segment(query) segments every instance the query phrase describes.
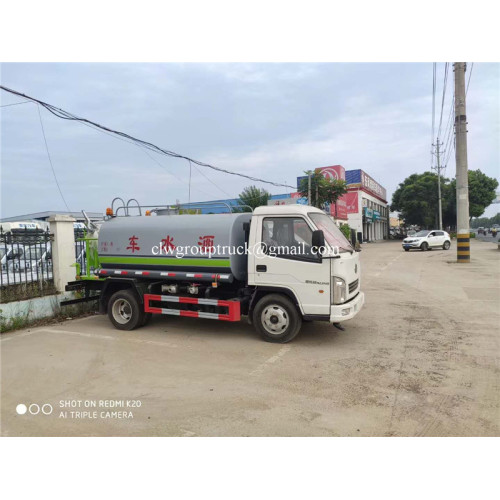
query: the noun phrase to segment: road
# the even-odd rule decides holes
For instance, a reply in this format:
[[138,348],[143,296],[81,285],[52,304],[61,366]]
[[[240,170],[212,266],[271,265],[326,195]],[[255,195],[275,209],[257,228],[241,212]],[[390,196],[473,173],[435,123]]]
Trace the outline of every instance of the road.
[[[236,324],[189,318],[155,317],[147,327],[133,332],[120,332],[111,327],[107,317],[96,316],[5,334],[1,338],[1,435],[6,436],[499,436],[500,412],[499,328],[500,322],[500,253],[495,244],[473,240],[471,264],[456,264],[455,243],[450,251],[404,252],[399,242],[365,244],[362,253],[362,286],[367,296],[364,310],[341,331],[323,323],[305,323],[302,332],[291,344],[279,345],[262,342],[246,321]],[[24,415],[16,412],[18,404],[25,404],[28,410]],[[29,413],[42,409],[49,415]]]

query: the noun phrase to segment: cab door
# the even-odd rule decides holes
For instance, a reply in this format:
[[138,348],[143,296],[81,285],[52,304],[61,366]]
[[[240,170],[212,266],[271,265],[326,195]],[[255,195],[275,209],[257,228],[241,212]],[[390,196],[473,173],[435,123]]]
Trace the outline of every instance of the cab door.
[[250,285],[287,289],[293,292],[298,301],[302,313],[310,315],[330,315],[330,259],[322,259],[312,251],[312,227],[308,221],[301,216],[285,216],[264,216],[258,217],[257,224],[252,224],[250,240],[254,242],[253,250],[249,258],[248,280]]

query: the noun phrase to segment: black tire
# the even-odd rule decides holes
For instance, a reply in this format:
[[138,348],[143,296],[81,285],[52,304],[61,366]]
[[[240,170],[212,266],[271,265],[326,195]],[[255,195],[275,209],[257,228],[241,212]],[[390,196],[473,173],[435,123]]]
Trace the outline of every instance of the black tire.
[[450,248],[450,241],[445,241],[443,245],[443,249],[445,250],[449,250]]
[[300,330],[302,322],[302,318],[299,312],[293,303],[286,296],[279,294],[270,294],[261,298],[254,309],[253,314],[253,323],[257,331],[266,341],[274,343],[286,343],[294,339]]
[[146,326],[150,321],[153,315],[151,314],[153,313],[144,313],[144,318],[142,324],[142,326]]
[[420,247],[421,250],[423,251],[427,251],[429,248],[429,246],[427,242],[423,242]]
[[407,253],[410,249],[408,248],[404,248],[404,249]]
[[108,316],[110,320],[117,329],[129,331],[141,326],[144,324],[144,311],[140,304],[136,293],[130,290],[121,290],[114,293],[111,297],[108,304]]

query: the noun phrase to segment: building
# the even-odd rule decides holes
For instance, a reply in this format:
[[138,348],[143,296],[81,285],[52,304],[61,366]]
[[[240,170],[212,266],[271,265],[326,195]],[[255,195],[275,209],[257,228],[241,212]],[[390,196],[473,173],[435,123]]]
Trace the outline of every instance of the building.
[[[315,172],[320,172],[329,179],[345,180],[349,191],[335,203],[327,208],[331,216],[341,223],[346,223],[358,233],[362,233],[363,241],[373,241],[386,239],[388,235],[389,210],[386,199],[387,195],[385,189],[363,170],[346,170],[340,165],[317,168]],[[297,185],[306,177],[297,177]]]
[[363,237],[363,241],[374,241],[388,238],[389,228],[389,210],[386,189],[377,182],[362,169],[346,171],[346,180],[348,187],[348,192],[345,196],[346,200],[349,225],[357,231],[362,233]]

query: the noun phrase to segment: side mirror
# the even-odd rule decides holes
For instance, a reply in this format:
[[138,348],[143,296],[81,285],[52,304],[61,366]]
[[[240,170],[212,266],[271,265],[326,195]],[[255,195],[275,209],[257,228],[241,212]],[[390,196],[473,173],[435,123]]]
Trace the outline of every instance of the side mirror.
[[[320,249],[325,247],[325,241],[324,234],[322,230],[314,230],[312,234],[312,246],[317,253]],[[320,256],[319,252],[318,255]]]

